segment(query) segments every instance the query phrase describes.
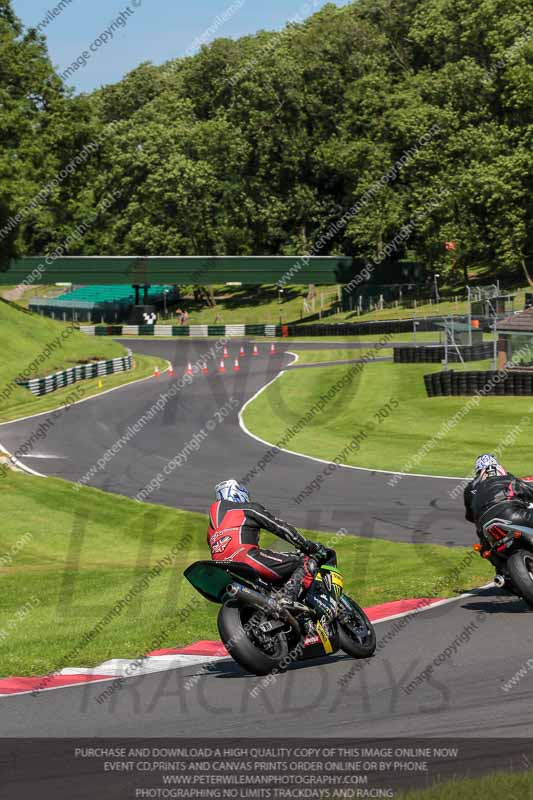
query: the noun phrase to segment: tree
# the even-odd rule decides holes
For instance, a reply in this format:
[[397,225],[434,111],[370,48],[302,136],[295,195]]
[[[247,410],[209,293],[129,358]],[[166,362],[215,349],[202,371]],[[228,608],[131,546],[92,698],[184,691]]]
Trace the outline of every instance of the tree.
[[64,92],[51,66],[43,38],[33,30],[25,31],[12,10],[10,0],[0,0],[0,269],[6,269],[10,260],[25,248],[24,229],[38,202],[35,198],[53,167],[53,155],[47,148],[48,132],[57,111],[65,101]]
[[[411,251],[429,278],[436,267],[453,283],[467,279],[469,265],[489,265],[496,277],[516,277],[531,268],[531,112],[533,88],[529,0],[478,0],[363,0],[340,7],[329,4],[305,21],[297,19],[280,32],[263,32],[237,40],[217,39],[197,54],[161,65],[142,64],[118,83],[85,96],[70,97],[57,80],[48,80],[46,97],[34,101],[32,76],[15,56],[9,69],[25,75],[25,89],[20,93],[18,76],[12,85],[13,122],[3,119],[12,136],[13,178],[0,196],[0,215],[21,203],[39,175],[51,176],[68,165],[82,148],[97,140],[98,148],[23,221],[19,242],[35,253],[62,244],[74,226],[84,231],[69,252],[158,254],[263,254],[348,253],[364,262],[390,251],[391,268]],[[51,72],[43,44],[34,33],[24,34],[13,16],[3,23],[12,50],[22,46],[39,48],[41,73]],[[112,192],[118,192],[111,209],[90,226],[83,224]],[[450,239],[457,241],[457,273],[443,246]],[[195,283],[209,286],[209,257]],[[7,172],[5,152],[0,167]]]

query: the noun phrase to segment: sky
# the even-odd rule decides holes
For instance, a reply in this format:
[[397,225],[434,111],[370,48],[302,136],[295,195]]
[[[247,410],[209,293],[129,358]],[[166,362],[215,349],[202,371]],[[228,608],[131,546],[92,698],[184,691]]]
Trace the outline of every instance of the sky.
[[[61,75],[76,60],[80,66],[65,82],[80,92],[88,92],[105,84],[116,82],[143,61],[161,64],[169,59],[191,54],[199,49],[199,45],[221,36],[235,38],[263,29],[279,30],[291,19],[304,20],[326,4],[326,0],[183,0],[176,2],[172,0],[11,0],[15,13],[27,27],[38,27],[46,37],[52,62]],[[350,0],[334,0],[338,6],[346,4]]]

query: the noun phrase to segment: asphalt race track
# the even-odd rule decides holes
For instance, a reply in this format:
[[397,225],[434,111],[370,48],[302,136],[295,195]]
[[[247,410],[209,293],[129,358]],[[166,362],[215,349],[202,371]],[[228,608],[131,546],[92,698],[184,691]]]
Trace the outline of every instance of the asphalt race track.
[[[400,629],[397,620],[377,623],[378,653],[371,661],[358,662],[343,656],[291,667],[265,688],[260,679],[246,675],[230,660],[213,663],[207,671],[199,666],[131,678],[108,702],[96,702],[107,683],[1,698],[2,737],[248,737],[252,736],[317,737],[530,737],[533,731],[529,700],[533,675],[530,669],[508,692],[501,686],[531,661],[526,604],[495,589],[486,589],[414,616]],[[105,472],[99,471],[90,485],[133,497],[232,396],[236,407],[191,456],[185,467],[175,471],[149,500],[203,512],[212,500],[212,484],[224,477],[245,475],[263,457],[266,446],[246,435],[238,426],[238,409],[293,359],[287,355],[270,356],[263,342],[260,358],[243,358],[241,372],[196,377],[166,408],[111,460]],[[343,526],[351,533],[410,542],[436,542],[452,545],[469,544],[473,535],[463,520],[460,500],[453,503],[447,494],[454,481],[407,477],[392,489],[385,474],[339,468],[307,502],[297,505],[290,499],[325,466],[311,460],[281,452],[251,484],[253,495],[298,526],[334,531]],[[176,378],[160,376],[71,407],[33,454],[45,457],[22,460],[25,464],[46,474],[77,481]],[[197,360],[211,345],[205,341],[170,342],[138,341],[131,345],[138,352],[157,354],[173,363],[179,376],[187,362]],[[0,442],[13,453],[32,434],[42,417],[0,426]],[[489,769],[493,757],[481,744],[477,759],[461,765],[461,772]],[[510,742],[497,767],[503,770],[524,751]],[[432,664],[434,670],[416,683],[416,678]],[[199,677],[188,690],[185,681],[195,674]],[[290,344],[288,349],[294,352],[306,346]]]
[[[207,673],[200,666],[131,678],[105,703],[96,702],[107,683],[43,692],[33,698],[31,694],[1,699],[1,734],[8,737],[178,737],[303,737],[475,737],[527,737],[533,734],[530,701],[533,672],[506,693],[502,686],[530,659],[527,610],[522,602],[487,589],[479,593],[416,615],[387,642],[386,638],[396,622],[377,623],[378,642],[386,641],[381,653],[368,661],[355,661],[344,655],[293,667],[266,688],[260,687],[263,679],[246,675],[231,660],[213,663]],[[409,692],[403,690],[468,629],[453,656],[443,660],[421,684]],[[187,690],[187,679],[199,673],[199,680]],[[496,766],[501,769],[507,766],[501,758]]]
[[[256,470],[249,483],[253,497],[298,527],[335,532],[344,527],[350,534],[414,543],[429,542],[452,546],[471,544],[475,533],[464,520],[461,496],[453,501],[448,494],[458,482],[435,478],[403,477],[394,487],[388,486],[391,474],[340,468],[326,478],[319,489],[298,503],[293,499],[322,472],[326,464],[281,451],[261,469],[259,465],[269,447],[247,435],[239,426],[238,412],[245,403],[295,359],[285,351],[271,357],[268,343],[258,342],[260,357],[250,357],[251,343],[245,342],[248,355],[240,360],[241,372],[232,373],[233,356],[238,354],[241,342],[232,339],[226,375],[216,373],[217,364],[210,362],[210,375],[196,375],[191,385],[184,386],[159,414],[115,454],[103,470],[98,469],[87,485],[134,498],[211,419],[216,426],[195,452],[189,453],[186,464],[173,471],[144,500],[205,513],[213,499],[213,484],[227,477],[241,478]],[[169,360],[175,367],[176,375],[146,380],[72,406],[68,411],[62,411],[42,442],[38,441],[22,464],[40,473],[78,482],[129,428],[134,425],[184,371],[188,362],[200,361],[213,345],[213,340],[182,340],[176,341],[137,340],[125,342],[135,351],[161,357],[162,369]],[[51,415],[51,411],[30,419],[0,425],[0,444],[14,454]],[[342,348],[354,350],[354,360],[372,351],[369,344],[340,343],[285,344],[286,350]],[[221,424],[215,420],[216,412],[230,401],[234,408]],[[362,408],[360,420],[354,420],[354,436],[367,422]],[[333,414],[339,411],[338,397],[328,407]]]

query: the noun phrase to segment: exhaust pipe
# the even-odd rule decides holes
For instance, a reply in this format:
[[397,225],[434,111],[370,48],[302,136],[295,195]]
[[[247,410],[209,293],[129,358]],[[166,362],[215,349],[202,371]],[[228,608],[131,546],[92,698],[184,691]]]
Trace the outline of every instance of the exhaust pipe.
[[497,588],[503,588],[505,585],[506,581],[504,576],[500,574],[496,574],[494,578],[494,584],[495,584]]
[[227,586],[226,591],[233,599],[240,599],[271,613],[279,613],[280,610],[277,603],[272,599],[254,590],[234,582]]
[[291,626],[296,634],[300,637],[302,634],[298,623],[288,610],[281,606],[273,599],[243,585],[233,582],[227,586],[226,591],[233,599],[238,599],[267,612],[271,614],[276,618],[280,618]]

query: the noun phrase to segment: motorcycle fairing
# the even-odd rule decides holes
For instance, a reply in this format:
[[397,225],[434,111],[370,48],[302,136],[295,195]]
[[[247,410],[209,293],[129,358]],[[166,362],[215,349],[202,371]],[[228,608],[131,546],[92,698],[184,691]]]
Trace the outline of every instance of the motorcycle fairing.
[[323,582],[327,589],[334,592],[337,602],[340,598],[344,587],[344,579],[342,574],[337,567],[326,565],[322,565],[319,571],[315,577],[315,580],[319,582]]
[[[343,582],[342,575],[336,568],[328,567],[325,570],[323,565],[316,574],[310,587],[305,597],[305,603],[314,610],[318,618],[333,619],[336,615],[338,602],[342,594]],[[327,647],[320,631],[318,631],[325,649]]]
[[248,565],[239,562],[225,561],[199,561],[194,563],[185,570],[184,575],[198,592],[205,598],[220,605],[224,600],[227,586],[234,580],[246,583],[253,587],[260,585],[266,585],[257,574],[255,570]]
[[326,655],[331,654],[334,650],[327,632],[324,626],[319,620],[316,624],[316,628],[318,635],[320,639]]

